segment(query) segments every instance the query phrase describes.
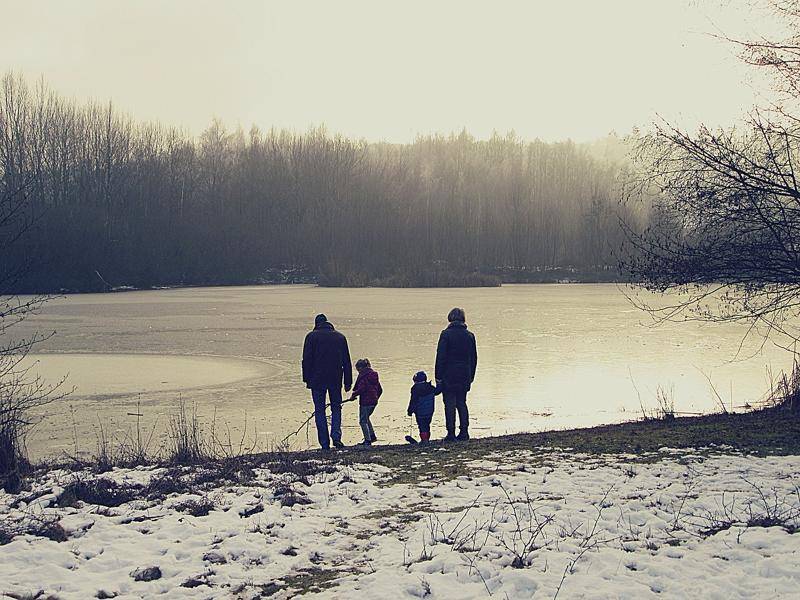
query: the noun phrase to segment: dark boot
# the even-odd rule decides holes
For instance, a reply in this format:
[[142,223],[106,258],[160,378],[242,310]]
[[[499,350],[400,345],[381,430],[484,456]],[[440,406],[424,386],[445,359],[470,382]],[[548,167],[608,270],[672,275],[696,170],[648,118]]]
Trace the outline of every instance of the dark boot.
[[457,437],[455,438],[459,441],[465,441],[470,439],[470,437],[468,433],[468,430],[464,428],[465,429],[461,429]]

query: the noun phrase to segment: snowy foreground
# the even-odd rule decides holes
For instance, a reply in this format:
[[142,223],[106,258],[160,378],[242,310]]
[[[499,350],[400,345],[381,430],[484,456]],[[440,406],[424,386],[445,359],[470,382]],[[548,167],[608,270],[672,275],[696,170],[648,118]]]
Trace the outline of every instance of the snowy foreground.
[[[19,496],[0,495],[0,523],[5,531],[23,531],[30,523],[44,524],[54,540],[22,533],[0,547],[0,593],[15,598],[287,598],[297,596],[327,598],[645,598],[797,598],[800,587],[800,532],[792,534],[800,524],[800,457],[759,457],[663,450],[656,455],[592,457],[541,449],[525,453],[498,453],[460,463],[446,478],[439,469],[452,450],[433,448],[409,454],[408,466],[395,470],[372,464],[330,467],[320,461],[308,460],[298,474],[279,469],[254,468],[246,480],[221,484],[202,468],[167,471],[162,468],[118,469],[105,474],[51,472]],[[92,490],[98,477],[129,491],[160,481],[188,481],[198,489],[149,500],[113,498],[101,506],[67,496],[72,481]]]

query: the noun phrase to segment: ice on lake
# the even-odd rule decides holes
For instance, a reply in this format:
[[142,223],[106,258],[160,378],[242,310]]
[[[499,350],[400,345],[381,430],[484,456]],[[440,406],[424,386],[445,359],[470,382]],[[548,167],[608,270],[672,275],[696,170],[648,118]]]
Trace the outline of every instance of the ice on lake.
[[137,354],[66,353],[62,354],[31,354],[24,365],[33,369],[46,380],[52,382],[65,377],[64,391],[68,391],[75,385],[75,398],[86,397],[98,400],[135,395],[169,392],[185,392],[219,386],[266,376],[271,370],[269,365],[250,360],[203,356],[177,356]]
[[[85,451],[93,450],[99,425],[118,439],[132,435],[135,425],[161,432],[181,399],[192,404],[208,427],[213,419],[226,434],[256,436],[264,448],[294,429],[311,414],[310,396],[300,378],[300,356],[304,336],[320,311],[348,336],[353,360],[367,356],[379,372],[385,392],[374,419],[381,441],[399,441],[415,427],[405,413],[412,374],[422,368],[432,374],[437,337],[452,306],[463,306],[478,341],[479,373],[469,400],[475,436],[605,423],[636,418],[643,407],[654,409],[659,386],[670,394],[679,412],[709,412],[719,406],[709,380],[726,403],[738,406],[761,399],[767,387],[767,371],[788,367],[792,358],[783,350],[752,337],[740,348],[745,330],[741,326],[697,323],[665,323],[654,327],[647,314],[633,307],[616,285],[514,285],[482,289],[333,289],[302,285],[200,288],[64,296],[49,302],[40,314],[16,328],[16,334],[56,331],[56,335],[37,347],[38,370],[50,382],[69,372],[67,385],[77,388],[70,398],[48,407],[45,419],[28,441],[34,454],[73,449],[76,436]],[[345,442],[358,442],[357,407],[345,406]],[[314,445],[314,435],[303,430],[294,445]],[[441,404],[434,419],[434,436],[443,434]]]

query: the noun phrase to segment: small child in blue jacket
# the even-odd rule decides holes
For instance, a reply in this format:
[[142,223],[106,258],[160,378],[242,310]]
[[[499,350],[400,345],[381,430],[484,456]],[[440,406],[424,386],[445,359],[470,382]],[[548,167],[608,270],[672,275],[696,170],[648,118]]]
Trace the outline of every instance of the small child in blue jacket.
[[[419,430],[421,442],[426,444],[430,439],[430,425],[434,413],[435,401],[435,396],[442,392],[429,382],[425,371],[419,371],[413,377],[414,384],[411,389],[410,401],[407,412],[408,416],[415,415]],[[406,436],[406,440],[413,444],[417,441],[411,436]]]

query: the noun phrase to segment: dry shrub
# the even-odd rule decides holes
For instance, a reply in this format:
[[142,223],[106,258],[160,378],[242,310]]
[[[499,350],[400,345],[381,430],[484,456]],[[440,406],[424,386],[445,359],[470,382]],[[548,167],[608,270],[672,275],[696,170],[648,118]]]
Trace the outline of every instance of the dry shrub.
[[199,463],[209,459],[210,455],[208,445],[204,439],[202,428],[197,413],[196,404],[192,405],[191,412],[187,412],[186,402],[180,398],[177,411],[171,415],[168,430],[168,451],[167,460],[172,463],[186,465]]
[[215,502],[206,496],[198,498],[189,498],[177,503],[173,506],[176,510],[189,514],[196,517],[207,516],[216,507]]
[[778,407],[785,408],[791,411],[795,414],[800,414],[800,362],[798,362],[798,355],[795,353],[791,373],[782,372],[778,378],[771,381],[770,390],[766,402],[766,407]]
[[[55,385],[48,385],[37,375],[31,374],[32,366],[23,366],[22,362],[35,341],[28,340],[16,346],[0,347],[0,486],[10,493],[16,493],[21,487],[23,473],[29,465],[25,453],[25,438],[38,421],[36,411],[49,403],[63,398],[65,394],[58,391],[64,381],[59,382]],[[3,324],[0,318],[0,334],[3,330]],[[17,355],[13,354],[14,350],[22,353]]]
[[72,506],[78,501],[91,504],[109,507],[115,507],[146,496],[146,491],[143,486],[120,484],[105,478],[81,479],[79,478],[69,483],[60,496],[58,502],[59,506]]
[[[322,473],[333,473],[337,467],[329,461],[321,461],[317,458],[308,457],[301,453],[289,451],[288,443],[284,442],[273,446],[270,452],[261,455],[263,466],[276,475],[291,475],[294,481],[307,484],[312,477]],[[347,461],[340,461],[339,464],[343,464]]]
[[39,537],[43,537],[58,542],[62,542],[67,540],[67,533],[60,524],[57,516],[43,516],[27,515],[23,520],[19,521],[4,520],[0,522],[0,545],[6,544],[12,541],[14,537],[21,535],[31,535]]

